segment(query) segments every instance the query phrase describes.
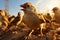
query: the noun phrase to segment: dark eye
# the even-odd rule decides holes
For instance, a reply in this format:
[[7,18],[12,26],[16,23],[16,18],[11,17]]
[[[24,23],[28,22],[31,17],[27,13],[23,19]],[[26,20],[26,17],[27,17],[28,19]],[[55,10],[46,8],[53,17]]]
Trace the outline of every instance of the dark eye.
[[29,7],[29,5],[26,6]]

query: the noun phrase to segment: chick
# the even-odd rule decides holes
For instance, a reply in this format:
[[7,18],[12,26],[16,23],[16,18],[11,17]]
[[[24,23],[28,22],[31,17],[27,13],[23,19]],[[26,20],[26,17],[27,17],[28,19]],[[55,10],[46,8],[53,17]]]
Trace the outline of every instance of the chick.
[[58,26],[60,26],[60,9],[57,7],[55,7],[51,10],[54,12],[54,15],[53,20],[56,22],[54,24]]
[[[37,15],[37,13],[38,13],[36,9],[30,2],[27,2],[23,4],[20,6],[24,9],[20,9],[24,11],[23,21],[27,26],[27,27],[31,28],[30,29],[35,29],[40,27],[40,24],[44,23],[44,20],[39,18]],[[34,30],[32,30],[31,34],[33,31]]]
[[45,14],[45,19],[47,23],[50,23],[52,19],[51,15],[50,15],[48,12],[46,16]]

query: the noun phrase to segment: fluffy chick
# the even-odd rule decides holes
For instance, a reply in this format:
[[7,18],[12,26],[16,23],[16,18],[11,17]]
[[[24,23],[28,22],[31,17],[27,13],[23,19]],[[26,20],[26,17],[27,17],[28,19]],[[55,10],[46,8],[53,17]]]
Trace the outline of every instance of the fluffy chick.
[[44,22],[41,18],[40,20],[39,17],[37,15],[37,11],[35,7],[29,2],[27,2],[23,4],[20,6],[24,9],[22,9],[24,12],[23,21],[29,28],[34,29],[38,28],[40,25],[40,24]]
[[54,13],[54,17],[53,18],[55,19],[53,19],[55,22],[55,24],[60,26],[60,9],[57,7],[55,7],[52,9]]
[[[20,6],[24,9],[22,9],[24,12],[23,21],[27,26],[28,27],[31,29],[35,29],[39,28],[40,26],[40,24],[44,23],[44,20],[42,18],[41,20],[39,16],[36,15],[38,14],[37,9],[29,2],[27,2],[23,4]],[[31,33],[34,31],[32,30],[32,32],[28,35],[31,36]]]

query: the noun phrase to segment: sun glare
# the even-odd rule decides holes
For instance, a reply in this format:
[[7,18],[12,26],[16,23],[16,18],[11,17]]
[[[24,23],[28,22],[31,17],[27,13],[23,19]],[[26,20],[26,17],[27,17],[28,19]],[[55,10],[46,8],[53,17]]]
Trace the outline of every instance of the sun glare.
[[50,4],[49,2],[47,6],[50,11],[55,7],[59,7],[59,1],[57,0],[53,1],[50,2]]

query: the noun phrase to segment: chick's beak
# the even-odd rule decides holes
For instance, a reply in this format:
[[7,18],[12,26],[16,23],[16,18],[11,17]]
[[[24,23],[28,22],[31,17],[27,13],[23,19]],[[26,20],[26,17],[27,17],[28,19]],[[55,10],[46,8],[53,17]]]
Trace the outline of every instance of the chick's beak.
[[20,7],[23,9],[20,9],[24,11],[24,5],[20,5]]
[[24,11],[26,9],[23,8],[20,10]]
[[23,5],[19,5],[22,7],[23,7]]

